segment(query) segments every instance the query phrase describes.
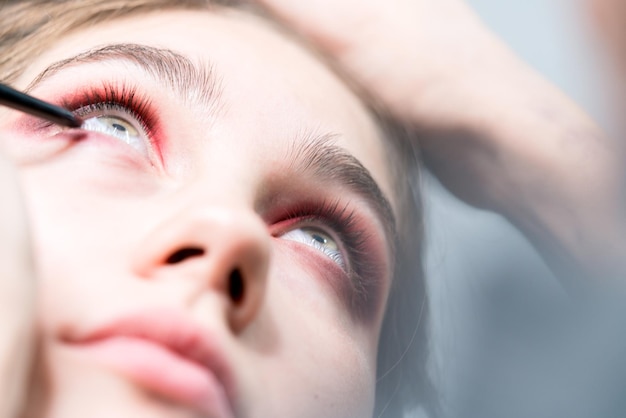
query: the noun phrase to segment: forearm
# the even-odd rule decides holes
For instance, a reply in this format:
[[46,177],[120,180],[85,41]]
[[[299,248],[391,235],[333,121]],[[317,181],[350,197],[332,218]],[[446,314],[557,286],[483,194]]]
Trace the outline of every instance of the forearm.
[[464,2],[457,0],[402,0],[364,3],[354,0],[294,3],[283,0],[262,0],[334,59],[343,72],[360,84],[370,97],[375,97],[397,121],[413,128],[428,166],[457,196],[474,205],[501,213],[524,232],[557,270],[565,269],[564,278],[575,275],[599,277],[621,268],[619,258],[626,246],[622,214],[620,153],[599,128],[573,103],[516,57],[505,44],[490,32]]
[[415,120],[423,119],[425,107],[431,114],[422,144],[427,164],[458,195],[473,204],[502,214],[522,230],[541,251],[546,259],[566,281],[574,275],[597,278],[623,271],[621,256],[626,251],[626,240],[622,194],[622,163],[618,147],[573,103],[513,56],[503,46],[497,46],[490,59],[501,59],[499,63],[483,68],[484,72],[458,81],[459,84],[439,88],[439,94],[451,101],[448,110],[433,103],[415,103]]

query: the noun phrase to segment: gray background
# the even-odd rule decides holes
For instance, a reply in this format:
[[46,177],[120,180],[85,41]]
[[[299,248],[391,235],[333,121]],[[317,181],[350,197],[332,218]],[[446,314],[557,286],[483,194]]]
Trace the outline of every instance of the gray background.
[[[427,274],[432,307],[432,373],[444,396],[444,405],[460,406],[467,411],[468,397],[481,398],[481,394],[468,393],[468,388],[479,387],[491,397],[511,379],[518,383],[528,371],[527,386],[531,388],[544,379],[539,371],[544,367],[532,351],[526,347],[523,355],[516,356],[520,341],[535,340],[536,327],[527,326],[534,321],[542,322],[546,317],[539,313],[549,310],[562,295],[558,285],[536,253],[516,231],[497,215],[473,209],[458,201],[439,186],[435,180],[427,176],[424,180],[427,220]],[[583,0],[469,0],[484,22],[527,62],[572,98],[603,126],[609,128],[609,104],[603,52],[599,47],[587,7]],[[516,416],[513,398],[504,393],[501,398],[506,405],[495,408],[494,416]],[[519,408],[519,416],[530,413],[526,408]],[[555,392],[543,387],[540,391]],[[563,382],[553,382],[558,387]],[[533,403],[541,402],[535,397]],[[449,413],[458,416],[458,411]]]

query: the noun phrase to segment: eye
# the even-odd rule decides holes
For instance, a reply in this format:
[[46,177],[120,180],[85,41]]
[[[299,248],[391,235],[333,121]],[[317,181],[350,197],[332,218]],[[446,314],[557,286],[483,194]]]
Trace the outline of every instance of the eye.
[[282,235],[282,238],[308,245],[320,251],[331,259],[344,269],[346,268],[346,263],[338,243],[331,235],[316,227],[301,227],[289,231]]
[[130,117],[123,117],[115,115],[110,115],[106,114],[101,116],[95,116],[85,119],[81,129],[104,134],[118,139],[139,151],[145,155],[149,154],[147,143],[147,139],[139,123],[129,121]]

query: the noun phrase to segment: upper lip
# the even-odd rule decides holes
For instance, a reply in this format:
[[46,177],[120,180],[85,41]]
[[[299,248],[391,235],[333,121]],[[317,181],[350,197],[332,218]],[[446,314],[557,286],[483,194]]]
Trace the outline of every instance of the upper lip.
[[212,333],[202,327],[186,315],[180,312],[169,310],[153,310],[141,312],[118,318],[96,329],[85,336],[71,342],[75,344],[88,344],[115,337],[129,337],[142,339],[156,343],[201,366],[214,375],[223,387],[233,411],[236,387],[233,373],[224,353],[220,347],[218,341]]

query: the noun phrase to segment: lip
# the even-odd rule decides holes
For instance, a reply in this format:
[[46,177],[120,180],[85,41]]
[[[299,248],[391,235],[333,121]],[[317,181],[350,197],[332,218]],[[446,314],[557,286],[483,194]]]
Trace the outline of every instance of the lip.
[[234,418],[233,412],[235,385],[234,376],[223,353],[218,345],[217,339],[186,316],[178,312],[160,310],[140,313],[120,318],[101,327],[81,338],[67,341],[80,354],[121,374],[138,385],[162,397],[184,405],[190,406],[211,417]]

